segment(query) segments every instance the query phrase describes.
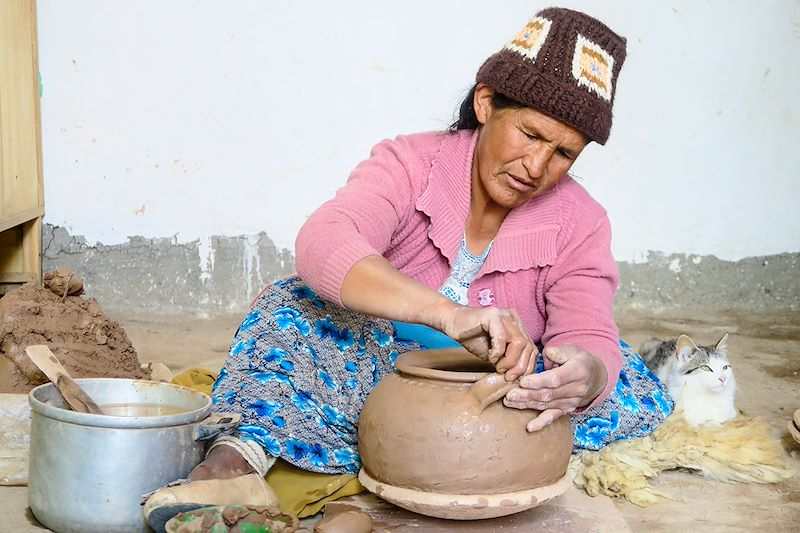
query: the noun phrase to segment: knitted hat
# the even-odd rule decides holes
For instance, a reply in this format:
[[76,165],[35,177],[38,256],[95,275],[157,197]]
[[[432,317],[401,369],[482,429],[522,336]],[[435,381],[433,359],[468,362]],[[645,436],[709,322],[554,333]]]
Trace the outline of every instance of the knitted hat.
[[618,75],[626,56],[626,39],[616,34],[601,22],[581,12],[560,8],[548,8],[537,13],[515,38],[501,50],[488,58],[478,71],[476,80],[525,105],[536,109],[576,128],[600,144],[606,144],[612,123],[612,109]]

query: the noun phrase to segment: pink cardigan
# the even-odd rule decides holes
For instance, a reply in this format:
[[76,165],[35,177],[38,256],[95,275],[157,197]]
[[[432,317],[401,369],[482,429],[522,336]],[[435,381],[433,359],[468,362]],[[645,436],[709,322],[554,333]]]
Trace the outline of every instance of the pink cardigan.
[[[437,132],[402,136],[375,145],[369,158],[358,165],[337,195],[314,212],[301,229],[296,240],[296,269],[305,282],[325,298],[340,304],[339,292],[345,275],[356,262],[369,255],[381,254],[396,268],[429,287],[437,290],[448,276],[463,235],[469,209],[471,164],[478,132],[465,130],[454,133]],[[613,319],[612,304],[618,280],[616,264],[610,251],[611,227],[605,211],[576,181],[566,177],[544,195],[512,210],[503,222],[485,262],[468,292],[469,306],[492,305],[516,309],[533,340],[545,346],[574,343],[603,360],[608,372],[608,384],[594,405],[614,390],[622,363],[616,324]]]

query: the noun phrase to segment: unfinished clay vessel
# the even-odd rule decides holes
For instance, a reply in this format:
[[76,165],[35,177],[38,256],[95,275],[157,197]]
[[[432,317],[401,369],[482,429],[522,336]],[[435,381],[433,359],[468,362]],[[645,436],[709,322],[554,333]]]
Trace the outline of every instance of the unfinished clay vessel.
[[398,373],[387,376],[368,397],[359,422],[359,449],[363,466],[358,478],[369,491],[399,506],[424,515],[455,519],[479,519],[507,515],[534,507],[563,493],[571,484],[567,472],[573,437],[568,417],[562,417],[541,431],[528,433],[525,425],[540,412],[507,408],[501,403],[504,395],[518,384],[508,383],[486,362],[461,349],[410,352],[399,357],[396,364]]

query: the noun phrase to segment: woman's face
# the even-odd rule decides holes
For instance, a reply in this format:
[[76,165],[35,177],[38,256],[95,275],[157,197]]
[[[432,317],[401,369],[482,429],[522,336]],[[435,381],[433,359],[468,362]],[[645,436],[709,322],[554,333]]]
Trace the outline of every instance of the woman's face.
[[532,108],[511,108],[495,109],[492,103],[493,89],[481,84],[476,88],[474,105],[478,120],[482,125],[473,160],[473,197],[502,208],[509,209],[519,206],[550,189],[565,175],[588,142],[588,138],[578,130]]

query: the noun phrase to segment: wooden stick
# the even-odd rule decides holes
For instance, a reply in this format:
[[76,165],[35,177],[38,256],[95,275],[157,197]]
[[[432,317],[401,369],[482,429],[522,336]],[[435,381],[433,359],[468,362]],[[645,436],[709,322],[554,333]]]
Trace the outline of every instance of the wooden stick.
[[102,410],[92,399],[72,378],[47,345],[32,345],[25,348],[27,355],[40,370],[52,381],[71,408],[78,412],[97,414],[105,414]]

